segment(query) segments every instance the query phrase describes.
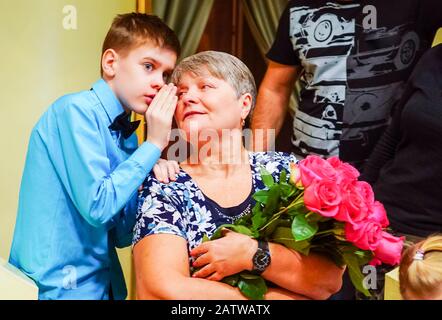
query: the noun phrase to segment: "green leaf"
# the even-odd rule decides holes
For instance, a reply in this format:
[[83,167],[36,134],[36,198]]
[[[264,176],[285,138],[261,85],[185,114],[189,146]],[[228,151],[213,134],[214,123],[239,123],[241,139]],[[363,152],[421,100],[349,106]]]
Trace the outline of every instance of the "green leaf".
[[263,211],[265,215],[273,215],[279,209],[280,193],[280,189],[279,185],[273,185],[268,192],[268,196],[267,203]]
[[329,221],[332,219],[330,218],[324,217],[319,214],[311,212],[310,211],[308,217],[307,215],[307,220],[310,222],[324,222]]
[[248,236],[252,236],[253,233],[248,227],[239,225],[232,225],[228,228],[231,229],[231,230]]
[[256,210],[255,207],[258,207],[259,210],[261,206],[259,203],[256,203],[254,208],[252,210],[252,214],[250,214],[250,213],[238,219],[234,222],[234,225],[240,225],[249,226],[251,223],[251,218]]
[[364,276],[361,271],[360,266],[357,255],[356,256],[354,252],[344,252],[343,255],[344,262],[345,262],[348,268],[350,277],[351,280],[356,289],[365,295],[365,296],[370,297],[371,295],[369,291],[363,286]]
[[265,228],[265,229],[261,231],[262,238],[266,239],[272,235],[277,227],[282,223],[285,221],[281,218],[279,218],[274,220]]
[[281,193],[281,198],[285,201],[289,201],[290,196],[293,194],[294,187],[292,185],[285,183],[280,183]]
[[289,218],[284,217],[280,217],[278,220],[279,223],[279,227],[286,227],[290,229],[291,229],[292,220]]
[[267,203],[268,197],[268,190],[260,190],[262,191],[258,191],[253,195],[253,199],[257,200],[256,201],[265,205]]
[[263,182],[266,187],[271,188],[275,183],[275,182],[272,175],[262,166],[261,169],[261,177]]
[[293,249],[305,255],[309,254],[310,247],[310,243],[308,240],[300,241],[296,241],[293,237],[292,233],[291,228],[287,227],[278,227],[272,235],[270,240],[273,242],[279,243],[284,245],[289,248]]
[[204,234],[202,240],[203,243],[211,240],[210,239],[207,235],[208,234]]
[[289,209],[288,208],[287,214],[293,217],[297,215],[303,214],[304,215],[309,212],[307,208],[305,208],[304,204],[300,203],[300,204],[294,206]]
[[254,234],[248,227],[240,225],[226,224],[224,224],[217,228],[217,229],[212,236],[211,239],[212,240],[218,239],[222,237],[222,229],[225,228],[229,229],[238,233],[245,234],[243,235],[251,236]]
[[241,278],[238,283],[238,287],[243,294],[247,297],[254,300],[263,300],[264,296],[267,291],[267,287],[265,282],[263,278],[260,277],[256,279],[247,279]]
[[252,215],[252,228],[253,230],[257,230],[266,224],[267,220],[267,219],[263,214],[261,211],[259,211]]
[[244,271],[240,273],[239,274],[239,275],[241,278],[251,280],[261,278],[261,276],[256,274],[252,274],[251,272]]
[[221,281],[225,283],[230,285],[231,286],[236,287],[238,283],[239,279],[239,274],[235,274],[230,276],[229,276],[222,279]]
[[310,222],[306,219],[304,215],[297,215],[294,219],[292,225],[292,234],[294,238],[298,241],[306,240],[309,239],[315,235],[318,230],[318,224],[315,222]]
[[287,173],[285,169],[283,169],[280,174],[280,178],[279,179],[280,183],[286,182],[287,178]]
[[211,237],[210,240],[215,240],[221,238],[222,238],[222,229],[230,225],[224,224],[226,225],[221,225],[221,226],[217,228]]
[[357,257],[358,257],[359,265],[365,265],[369,263],[373,258],[373,253],[367,250],[358,250],[354,252]]

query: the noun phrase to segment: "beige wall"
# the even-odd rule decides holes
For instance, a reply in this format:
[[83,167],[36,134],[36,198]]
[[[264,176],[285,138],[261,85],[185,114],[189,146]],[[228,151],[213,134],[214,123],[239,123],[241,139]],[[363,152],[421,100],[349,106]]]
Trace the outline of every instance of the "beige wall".
[[[113,18],[118,13],[131,12],[136,10],[136,0],[0,0],[0,118],[2,122],[0,129],[1,170],[0,175],[0,257],[8,259],[16,216],[18,193],[30,132],[33,126],[49,104],[62,94],[87,89],[98,79],[101,44]],[[63,20],[67,14],[62,13],[65,5],[73,5],[77,10],[78,30],[64,30]],[[123,263],[126,273],[130,270],[130,255],[126,250],[123,254]]]
[[438,44],[442,44],[442,28],[439,28],[439,29],[435,37],[434,41],[433,46]]

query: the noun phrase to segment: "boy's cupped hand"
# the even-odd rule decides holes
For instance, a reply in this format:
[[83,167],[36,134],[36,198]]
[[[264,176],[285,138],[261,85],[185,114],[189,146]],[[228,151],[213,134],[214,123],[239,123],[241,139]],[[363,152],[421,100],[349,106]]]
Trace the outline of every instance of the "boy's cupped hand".
[[176,108],[178,99],[176,95],[177,87],[172,83],[162,87],[151,103],[146,112],[145,117],[147,125],[147,141],[154,144],[162,151],[168,145],[170,137],[173,116]]

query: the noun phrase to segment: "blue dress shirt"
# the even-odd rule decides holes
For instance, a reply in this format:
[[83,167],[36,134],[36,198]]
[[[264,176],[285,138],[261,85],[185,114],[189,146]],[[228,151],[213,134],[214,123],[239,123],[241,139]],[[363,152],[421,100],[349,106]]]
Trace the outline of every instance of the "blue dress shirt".
[[64,96],[56,101],[42,116],[32,131],[20,190],[18,211],[13,242],[10,255],[10,263],[16,266],[35,281],[39,288],[39,299],[108,299],[111,285],[114,299],[124,299],[127,293],[123,275],[115,248],[130,245],[135,221],[138,189],[162,153],[155,145],[145,142],[137,148],[137,138],[135,134],[125,140],[119,131],[113,131],[108,128],[115,118],[125,110],[107,83],[102,79],[95,83],[91,90]]

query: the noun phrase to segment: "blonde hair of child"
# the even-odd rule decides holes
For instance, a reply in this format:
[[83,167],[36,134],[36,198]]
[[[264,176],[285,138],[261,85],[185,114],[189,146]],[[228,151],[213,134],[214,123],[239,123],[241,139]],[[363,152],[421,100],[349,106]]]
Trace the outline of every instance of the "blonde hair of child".
[[421,299],[425,299],[442,293],[442,235],[434,235],[413,245],[405,250],[402,256],[399,272],[400,290],[403,297],[407,299],[411,295],[416,298]]

